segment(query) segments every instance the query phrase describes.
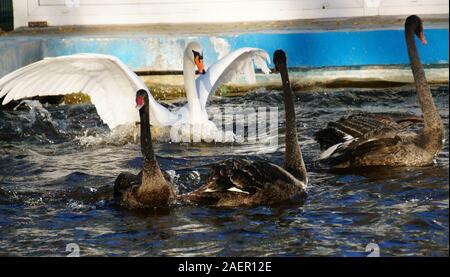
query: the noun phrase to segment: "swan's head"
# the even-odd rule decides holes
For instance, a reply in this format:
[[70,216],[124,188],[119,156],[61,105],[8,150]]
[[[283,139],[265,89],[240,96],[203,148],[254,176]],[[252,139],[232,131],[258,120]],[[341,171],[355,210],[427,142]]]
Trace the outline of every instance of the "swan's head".
[[419,17],[416,15],[410,15],[406,20],[405,24],[405,28],[413,28],[415,34],[421,41],[425,46],[427,43],[427,41],[424,35],[423,20]]
[[203,62],[203,49],[199,43],[197,42],[192,42],[187,45],[185,52],[185,57],[186,57],[196,66],[199,73],[204,74],[206,73]]
[[273,59],[275,66],[275,71],[278,72],[279,72],[287,67],[287,60],[286,53],[282,50],[277,50],[274,52]]
[[148,93],[144,90],[138,90],[136,94],[136,107],[139,111],[140,110],[149,102],[148,96]]

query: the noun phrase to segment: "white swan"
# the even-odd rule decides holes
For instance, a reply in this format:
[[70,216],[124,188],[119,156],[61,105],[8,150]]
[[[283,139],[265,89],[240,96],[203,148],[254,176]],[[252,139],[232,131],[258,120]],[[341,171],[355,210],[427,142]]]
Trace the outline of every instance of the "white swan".
[[[256,48],[241,48],[229,54],[205,71],[203,67],[203,48],[196,42],[190,42],[184,53],[183,72],[188,104],[177,111],[171,112],[156,101],[145,84],[135,73],[116,57],[98,54],[80,54],[50,58],[28,65],[9,74],[0,79],[0,98],[4,97],[3,106],[11,101],[38,96],[62,95],[80,92],[87,94],[96,108],[98,114],[103,121],[111,130],[121,125],[132,124],[139,121],[139,115],[135,108],[135,96],[137,91],[144,90],[149,94],[151,125],[156,126],[171,126],[178,130],[183,127],[195,130],[203,130],[202,139],[209,137],[210,133],[217,130],[216,126],[209,120],[206,110],[206,104],[209,97],[217,88],[221,84],[231,80],[242,73],[249,82],[255,82],[255,74],[253,64],[267,74],[271,72],[266,63],[270,63],[269,56],[264,50]],[[195,79],[195,66],[204,74]]]

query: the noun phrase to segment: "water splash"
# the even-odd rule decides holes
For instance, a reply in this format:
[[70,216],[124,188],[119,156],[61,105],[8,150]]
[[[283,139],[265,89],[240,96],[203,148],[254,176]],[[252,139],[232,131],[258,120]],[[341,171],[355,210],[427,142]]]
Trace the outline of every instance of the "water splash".
[[39,117],[51,123],[55,126],[57,126],[56,125],[47,109],[45,109],[41,103],[39,101],[35,100],[22,100],[13,110],[17,110],[20,106],[25,105],[29,107],[30,109],[28,116],[31,126],[32,125],[37,121],[37,117]]
[[120,146],[125,145],[131,143],[138,143],[138,138],[139,130],[135,124],[127,124],[125,125],[121,125],[115,128],[111,131],[107,133],[98,134],[92,135],[88,135],[86,130],[84,134],[75,137],[75,141],[81,145],[87,147],[92,146],[107,145]]
[[30,109],[28,113],[21,116],[29,123],[24,128],[28,130],[17,130],[22,131],[31,135],[37,135],[40,139],[42,141],[49,143],[56,143],[54,142],[62,140],[65,134],[64,130],[59,125],[52,117],[50,113],[39,101],[35,100],[22,100],[19,105],[14,108],[15,111],[23,105],[27,106]]

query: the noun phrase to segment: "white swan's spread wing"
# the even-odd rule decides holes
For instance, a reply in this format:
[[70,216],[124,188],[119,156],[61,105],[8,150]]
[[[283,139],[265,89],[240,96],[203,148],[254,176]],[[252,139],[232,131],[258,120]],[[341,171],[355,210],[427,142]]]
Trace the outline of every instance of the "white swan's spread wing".
[[[45,59],[22,68],[11,73],[0,79],[0,98],[5,97],[2,104],[6,104],[12,101],[37,96],[44,96],[61,95],[82,92],[90,96],[92,102],[95,106],[101,119],[112,129],[119,125],[133,123],[139,121],[139,115],[135,107],[135,97],[136,91],[142,89],[149,91],[140,78],[118,59],[112,56],[93,54],[76,54],[78,55],[65,56]],[[170,112],[156,102],[149,92],[151,105],[155,110],[152,114],[157,114],[158,118],[152,118],[157,124],[169,117]]]
[[196,81],[196,85],[202,107],[205,107],[208,99],[211,94],[214,93],[218,86],[224,83],[229,82],[239,76],[244,76],[247,82],[252,83],[256,83],[255,67],[261,69],[265,74],[269,74],[270,70],[267,64],[271,62],[268,53],[262,49],[254,48],[241,48],[229,54],[217,62],[208,69],[205,75],[198,77]]

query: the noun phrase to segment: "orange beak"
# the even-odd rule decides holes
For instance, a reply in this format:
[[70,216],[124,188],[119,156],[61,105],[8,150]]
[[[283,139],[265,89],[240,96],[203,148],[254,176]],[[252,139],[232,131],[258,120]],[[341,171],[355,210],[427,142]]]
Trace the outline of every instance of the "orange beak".
[[423,32],[422,31],[419,35],[419,39],[420,39],[423,45],[427,45],[427,41],[425,37]]
[[200,59],[200,58],[198,55],[195,59],[195,63],[197,67],[198,71],[200,74],[204,74],[206,73],[204,69],[203,59]]

